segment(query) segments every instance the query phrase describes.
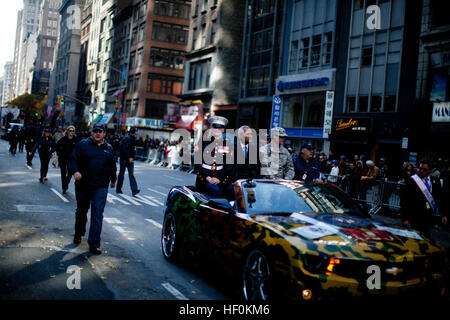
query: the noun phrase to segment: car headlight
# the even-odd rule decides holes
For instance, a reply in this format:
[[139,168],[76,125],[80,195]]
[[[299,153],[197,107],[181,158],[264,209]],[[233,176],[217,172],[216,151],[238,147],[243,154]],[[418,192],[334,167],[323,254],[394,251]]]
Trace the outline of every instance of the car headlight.
[[324,257],[319,255],[315,255],[305,254],[301,256],[304,268],[309,272],[314,274],[318,273],[322,273],[326,272],[327,268],[328,268],[330,259],[328,257]]

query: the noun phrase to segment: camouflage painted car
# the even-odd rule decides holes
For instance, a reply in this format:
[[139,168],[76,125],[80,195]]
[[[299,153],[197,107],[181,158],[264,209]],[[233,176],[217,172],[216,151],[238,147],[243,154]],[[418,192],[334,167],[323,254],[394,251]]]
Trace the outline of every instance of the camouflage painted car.
[[165,258],[172,261],[180,259],[198,259],[204,264],[215,263],[220,269],[220,274],[234,279],[244,299],[254,300],[283,297],[306,300],[348,296],[383,296],[430,290],[439,294],[443,289],[447,262],[444,249],[438,242],[426,238],[417,231],[396,225],[388,225],[370,216],[356,203],[337,187],[327,184],[305,184],[299,181],[277,180],[238,180],[234,185],[236,200],[230,202],[225,199],[213,199],[197,191],[195,187],[173,187],[168,194],[162,232],[162,251]]

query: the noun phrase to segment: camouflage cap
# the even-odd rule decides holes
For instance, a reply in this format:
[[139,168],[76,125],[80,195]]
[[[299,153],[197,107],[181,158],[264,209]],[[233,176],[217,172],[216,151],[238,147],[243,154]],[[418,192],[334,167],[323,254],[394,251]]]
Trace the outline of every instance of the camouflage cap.
[[288,137],[288,136],[284,128],[280,127],[275,127],[270,130],[271,135],[276,135],[280,137]]

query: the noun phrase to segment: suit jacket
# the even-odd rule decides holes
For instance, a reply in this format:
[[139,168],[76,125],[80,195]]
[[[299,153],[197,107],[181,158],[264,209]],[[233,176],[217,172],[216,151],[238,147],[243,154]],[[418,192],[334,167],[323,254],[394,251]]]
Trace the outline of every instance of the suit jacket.
[[[259,159],[259,147],[257,143],[251,143],[247,146],[248,150],[246,158],[245,156],[245,152],[239,140],[234,142],[234,162],[233,171],[234,181],[241,179],[250,179],[248,178],[256,179],[260,177],[261,165]],[[253,157],[250,157],[251,152]],[[255,152],[254,157],[253,152]]]
[[[402,221],[409,221],[412,227],[429,234],[429,229],[434,223],[433,214],[433,210],[427,206],[427,200],[415,182],[412,178],[408,178],[404,189],[401,196],[401,215]],[[442,204],[442,189],[439,181],[430,177],[432,185],[432,195],[441,216],[448,214]]]

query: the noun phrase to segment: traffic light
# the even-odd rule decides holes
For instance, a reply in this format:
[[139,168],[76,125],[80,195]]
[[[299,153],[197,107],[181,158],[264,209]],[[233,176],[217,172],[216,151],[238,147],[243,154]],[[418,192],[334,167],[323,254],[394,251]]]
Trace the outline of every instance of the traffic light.
[[64,106],[64,96],[61,96],[60,99],[60,105],[63,106]]
[[37,118],[39,114],[38,113],[37,111],[35,114],[35,115]]
[[116,100],[115,103],[115,108],[118,109],[119,107],[119,100]]

